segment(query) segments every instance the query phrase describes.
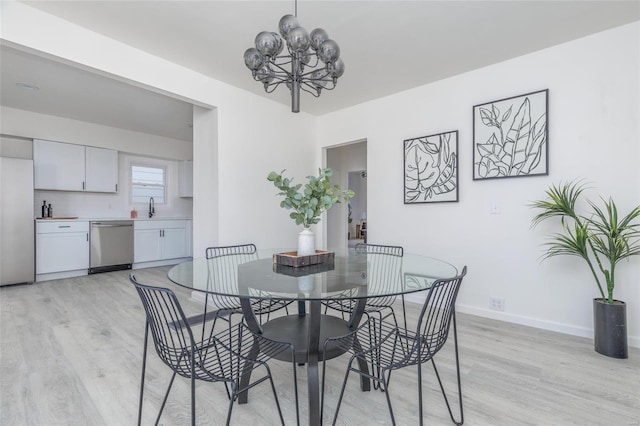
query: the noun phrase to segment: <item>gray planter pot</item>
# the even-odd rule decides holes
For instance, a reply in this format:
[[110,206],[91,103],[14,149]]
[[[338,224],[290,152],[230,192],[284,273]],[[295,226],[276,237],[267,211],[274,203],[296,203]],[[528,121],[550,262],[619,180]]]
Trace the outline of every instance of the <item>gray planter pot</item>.
[[628,358],[627,330],[626,317],[626,306],[625,302],[614,300],[613,305],[600,298],[593,299],[594,325],[594,347],[596,352],[611,357],[624,359]]

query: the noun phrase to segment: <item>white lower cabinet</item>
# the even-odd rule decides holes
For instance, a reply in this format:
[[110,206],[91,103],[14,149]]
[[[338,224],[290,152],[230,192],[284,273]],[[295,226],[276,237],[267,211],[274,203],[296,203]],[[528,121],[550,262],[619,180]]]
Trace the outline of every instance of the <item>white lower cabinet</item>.
[[80,270],[88,270],[89,266],[89,222],[83,221],[63,222],[36,222],[36,274],[49,274]]
[[187,240],[186,220],[150,220],[148,221],[136,221],[134,227],[134,239],[135,243],[134,252],[134,263],[158,261],[179,258],[188,257]]
[[162,257],[162,248],[161,231],[156,229],[137,229],[137,224],[133,226],[136,228],[134,232],[134,262],[136,263],[154,261],[160,260]]

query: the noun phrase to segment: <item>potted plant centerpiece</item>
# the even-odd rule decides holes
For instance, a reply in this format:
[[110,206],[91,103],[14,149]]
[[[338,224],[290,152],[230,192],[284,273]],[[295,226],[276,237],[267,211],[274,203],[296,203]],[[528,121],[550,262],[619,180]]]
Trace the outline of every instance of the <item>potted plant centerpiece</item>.
[[540,211],[532,220],[533,227],[548,219],[556,217],[560,219],[561,231],[550,236],[543,259],[559,255],[570,255],[577,256],[585,260],[594,278],[601,296],[593,300],[594,322],[594,347],[597,352],[615,358],[628,358],[626,315],[626,304],[622,301],[614,299],[615,277],[616,266],[621,260],[640,254],[640,225],[637,220],[640,215],[640,206],[636,206],[625,216],[619,218],[617,206],[612,198],[602,200],[602,205],[587,200],[590,210],[587,214],[579,213],[576,206],[585,188],[580,182],[573,181],[551,186],[546,192],[547,199],[535,201],[530,205]]
[[332,185],[330,179],[333,173],[330,168],[319,169],[318,176],[307,176],[308,181],[301,192],[302,184],[293,185],[293,179],[283,177],[284,169],[281,173],[270,172],[266,180],[273,182],[274,186],[282,192],[276,194],[284,197],[280,204],[282,208],[293,210],[289,216],[295,220],[296,224],[304,226],[298,237],[298,256],[306,256],[315,254],[315,241],[314,234],[308,229],[311,225],[319,223],[321,214],[342,200],[347,201],[356,194],[351,190],[341,190],[338,185]]

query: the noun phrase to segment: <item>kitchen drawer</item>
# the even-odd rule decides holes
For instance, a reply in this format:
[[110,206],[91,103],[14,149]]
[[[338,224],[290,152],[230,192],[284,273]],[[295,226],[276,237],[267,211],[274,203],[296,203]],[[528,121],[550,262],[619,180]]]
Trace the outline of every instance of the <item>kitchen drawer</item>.
[[80,232],[89,232],[89,222],[87,221],[37,221],[36,224],[36,234],[53,233]]
[[186,220],[136,220],[134,226],[136,230],[153,229],[186,229]]

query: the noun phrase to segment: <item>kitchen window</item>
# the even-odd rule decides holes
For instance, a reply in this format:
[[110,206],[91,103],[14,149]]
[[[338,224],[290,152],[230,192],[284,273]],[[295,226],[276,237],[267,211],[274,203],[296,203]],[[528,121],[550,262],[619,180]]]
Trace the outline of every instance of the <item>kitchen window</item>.
[[155,204],[161,204],[165,203],[166,193],[166,167],[161,167],[135,164],[131,164],[131,199],[133,203],[148,203],[152,196]]

